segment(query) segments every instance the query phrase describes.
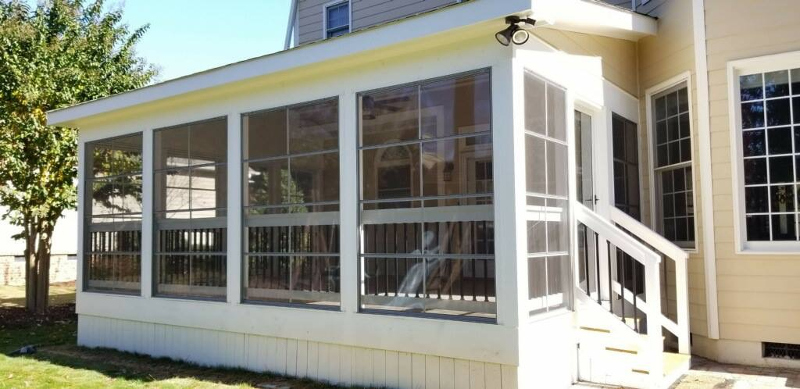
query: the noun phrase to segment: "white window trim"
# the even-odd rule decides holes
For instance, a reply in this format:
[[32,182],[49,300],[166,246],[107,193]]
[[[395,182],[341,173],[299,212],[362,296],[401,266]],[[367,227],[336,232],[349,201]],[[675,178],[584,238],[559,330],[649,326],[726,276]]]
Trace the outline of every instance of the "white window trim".
[[335,0],[329,2],[322,5],[322,15],[323,19],[322,32],[322,39],[331,39],[327,37],[328,28],[328,24],[327,13],[328,8],[334,6],[346,3],[348,4],[348,33],[352,32],[352,0]]
[[741,121],[739,79],[739,74],[762,73],[800,67],[800,51],[789,52],[732,61],[727,64],[729,125],[730,131],[732,182],[735,246],[736,254],[745,255],[780,255],[800,253],[800,241],[792,242],[788,241],[766,242],[768,241],[748,242],[746,236],[745,204],[744,187],[744,174],[742,164],[743,157],[741,133]]
[[694,254],[699,252],[698,247],[699,222],[697,209],[698,201],[697,163],[695,156],[695,144],[694,121],[695,117],[693,104],[692,83],[691,71],[687,71],[647,89],[645,93],[647,129],[646,135],[647,139],[648,171],[649,196],[650,204],[650,227],[655,231],[661,231],[659,214],[656,205],[657,198],[655,176],[655,164],[654,159],[655,155],[654,138],[655,132],[653,127],[654,117],[652,104],[654,96],[681,84],[686,84],[689,109],[690,139],[692,157],[691,161],[692,175],[692,193],[694,208],[693,214],[694,220],[694,248],[682,248],[688,253]]

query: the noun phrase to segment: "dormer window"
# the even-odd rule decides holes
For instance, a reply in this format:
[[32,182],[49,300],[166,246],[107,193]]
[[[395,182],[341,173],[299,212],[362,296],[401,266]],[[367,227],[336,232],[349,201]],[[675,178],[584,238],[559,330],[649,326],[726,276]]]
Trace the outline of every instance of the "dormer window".
[[325,18],[325,38],[329,38],[339,36],[349,32],[350,30],[350,16],[349,1],[338,1],[326,5],[324,14]]

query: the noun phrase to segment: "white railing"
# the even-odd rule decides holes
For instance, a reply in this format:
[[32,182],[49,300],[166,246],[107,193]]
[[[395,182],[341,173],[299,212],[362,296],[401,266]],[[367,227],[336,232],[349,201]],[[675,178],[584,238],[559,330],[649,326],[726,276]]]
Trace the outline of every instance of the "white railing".
[[648,245],[658,253],[663,254],[664,257],[673,261],[675,266],[676,310],[676,322],[667,317],[663,317],[665,328],[677,337],[679,354],[690,354],[689,304],[688,291],[688,255],[685,251],[662,236],[620,210],[612,207],[610,214],[611,221],[624,229],[629,233]]
[[[635,220],[616,209],[612,211],[611,220],[606,219],[576,201],[573,208],[579,229],[585,227],[584,236],[591,234],[594,245],[592,264],[588,259],[590,247],[583,247],[584,263],[586,279],[586,290],[582,289],[579,275],[576,286],[595,302],[627,323],[630,318],[625,314],[626,304],[633,317],[633,330],[642,335],[638,313],[642,311],[646,324],[646,334],[641,344],[645,349],[643,355],[648,359],[649,375],[658,383],[663,377],[663,363],[664,339],[662,335],[662,327],[679,338],[679,352],[688,354],[688,302],[686,280],[686,256],[685,252]],[[672,259],[676,262],[678,321],[673,321],[662,313],[661,266],[662,254]],[[643,268],[644,279],[637,278],[638,268]],[[632,283],[625,275],[626,270],[632,270]],[[628,255],[624,258],[616,256],[617,250]],[[595,278],[595,294],[592,289],[590,278]],[[627,257],[635,261],[628,269]],[[591,265],[594,264],[595,277],[591,276]],[[641,280],[644,288],[638,286]]]

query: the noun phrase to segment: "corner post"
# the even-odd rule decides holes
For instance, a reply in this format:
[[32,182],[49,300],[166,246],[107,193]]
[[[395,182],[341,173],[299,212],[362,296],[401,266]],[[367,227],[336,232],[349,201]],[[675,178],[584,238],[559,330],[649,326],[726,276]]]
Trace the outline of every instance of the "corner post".
[[243,238],[242,215],[242,146],[241,115],[235,111],[227,114],[227,153],[228,157],[227,202],[227,302],[233,304],[239,304],[241,300],[243,276],[242,271],[243,266],[242,245]]
[[141,271],[140,282],[141,296],[145,298],[149,298],[153,296],[153,263],[154,259],[153,252],[154,212],[153,214],[154,200],[154,176],[153,172],[154,164],[154,134],[152,129],[145,129],[142,133],[142,208],[141,231]]

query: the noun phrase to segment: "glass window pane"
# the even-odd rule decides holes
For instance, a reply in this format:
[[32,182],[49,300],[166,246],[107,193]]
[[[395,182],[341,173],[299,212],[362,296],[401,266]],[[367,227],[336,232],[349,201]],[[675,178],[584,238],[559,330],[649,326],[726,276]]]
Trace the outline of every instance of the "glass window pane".
[[548,252],[565,252],[569,250],[569,224],[567,212],[568,208],[568,204],[566,200],[560,200],[548,199],[546,212],[547,218],[547,226]]
[[765,158],[757,158],[755,159],[748,159],[744,161],[744,171],[745,183],[746,185],[755,184],[763,184],[767,183],[767,166]]
[[191,193],[190,182],[190,169],[175,169],[155,173],[154,177],[155,193],[155,197],[154,206],[156,211],[165,211],[190,210],[190,197]]
[[795,212],[796,208],[795,206],[794,189],[793,191],[794,185],[779,185],[775,186],[770,187],[771,204],[772,212]]
[[292,158],[290,163],[291,167],[290,202],[295,203],[330,202],[339,201],[339,153],[326,153]]
[[532,220],[530,216],[530,210],[529,213],[529,217],[527,223],[528,254],[547,253],[547,236],[546,211],[543,206],[541,212],[533,212],[536,216],[537,220]]
[[762,76],[759,72],[759,74],[748,75],[740,77],[740,81],[741,101],[746,101],[755,100],[763,98],[763,87]]
[[683,113],[684,112],[688,112],[689,110],[688,93],[688,88],[684,87],[675,92],[678,94],[678,104],[679,112]]
[[747,240],[750,241],[770,241],[770,220],[769,216],[763,215],[748,215],[746,218]]
[[339,125],[338,108],[338,99],[330,99],[326,101],[291,107],[288,111],[290,142],[289,152],[293,154],[336,149],[338,145],[338,129]]
[[790,99],[785,99],[767,100],[766,104],[767,112],[767,126],[773,126],[787,125],[791,124],[790,103]]
[[189,146],[190,150],[191,164],[195,165],[213,163],[223,163],[227,161],[227,119],[218,119],[190,125],[190,135]]
[[796,95],[800,94],[800,68],[796,69],[792,69],[790,72],[791,82],[791,88],[792,94]]
[[287,113],[285,109],[278,109],[269,111],[244,115],[242,120],[247,144],[244,149],[246,152],[245,159],[256,159],[269,157],[287,155]]
[[764,186],[765,187],[751,187],[745,188],[745,197],[746,213],[755,213],[768,212],[768,188]]
[[741,110],[742,120],[742,129],[746,129],[762,127],[764,126],[764,104],[761,100],[757,102],[749,103],[742,104]]
[[567,146],[553,142],[547,142],[547,180],[548,194],[560,196],[568,196],[568,176],[567,172],[568,164],[567,158],[568,152]]
[[420,178],[420,157],[418,144],[395,146],[383,148],[363,150],[362,155],[363,187],[362,200],[373,200],[412,197],[420,196],[419,182]]
[[548,136],[559,140],[566,141],[566,94],[564,90],[548,83],[547,86],[547,118]]
[[545,146],[546,143],[544,139],[536,137],[530,135],[526,135],[526,172],[527,192],[547,194],[547,176]]
[[667,120],[668,134],[668,140],[673,141],[680,138],[679,117],[673,117]]
[[[422,144],[423,188],[423,196],[445,196],[484,193],[491,193],[492,188],[478,185],[479,162],[492,160],[490,139],[485,142],[469,142],[472,138],[460,138],[447,140],[426,142]],[[479,143],[470,147],[470,143]]]
[[783,128],[772,128],[767,131],[768,135],[769,154],[783,154],[792,153],[792,129],[788,127]]
[[793,241],[797,240],[795,220],[795,214],[783,214],[779,215],[772,215],[772,241],[784,241],[786,240]]
[[191,171],[191,209],[224,208],[227,206],[227,169],[223,166],[217,166],[212,165],[194,168]]
[[676,93],[671,93],[666,96],[667,100],[667,115],[670,116],[677,115],[678,113],[678,98]]
[[288,162],[287,158],[275,160],[244,163],[243,175],[247,178],[247,187],[248,201],[247,205],[251,206],[262,205],[277,205],[290,203],[290,193],[296,196],[299,189],[290,185],[289,179]]
[[792,182],[794,178],[793,169],[793,158],[788,156],[786,157],[777,157],[769,158],[769,173],[770,183],[777,183]]
[[[493,223],[488,221],[477,221],[475,222],[449,222],[425,223],[423,235],[424,252],[435,254],[459,254],[470,255],[474,254],[483,255],[495,254],[492,239],[494,232]],[[393,244],[391,235],[388,240],[389,246]],[[399,244],[403,241],[395,239]],[[387,232],[391,234],[391,230]]]
[[686,113],[681,115],[679,120],[680,120],[679,124],[680,128],[680,138],[685,138],[690,137],[690,118],[688,113]]
[[[743,153],[745,157],[765,155],[766,149],[766,142],[764,130],[754,130],[752,131],[747,131],[743,132]],[[800,129],[798,129],[795,136],[796,142],[800,142]]]
[[546,100],[546,83],[541,79],[527,72],[524,74],[525,112],[525,129],[529,131],[544,135],[546,134],[546,111]]
[[550,310],[565,306],[569,303],[570,279],[570,274],[571,270],[569,256],[563,256],[548,257],[547,260],[547,305]]
[[155,158],[154,165],[154,169],[164,169],[170,167],[183,167],[189,165],[189,126],[183,126],[180,127],[154,131],[154,154]]
[[655,104],[656,116],[656,120],[661,121],[667,117],[667,107],[666,96],[664,96],[657,98]]
[[766,98],[785,96],[789,95],[789,72],[785,70],[781,71],[771,72],[764,74]]
[[361,96],[361,122],[362,142],[363,146],[383,144],[411,140],[419,138],[419,124],[418,109],[419,99],[417,86],[407,86],[389,90],[369,93]]
[[471,75],[435,81],[421,86],[421,102],[423,126],[422,131],[423,138],[433,138],[486,131],[490,130],[491,110],[491,103],[490,74],[486,73]]

